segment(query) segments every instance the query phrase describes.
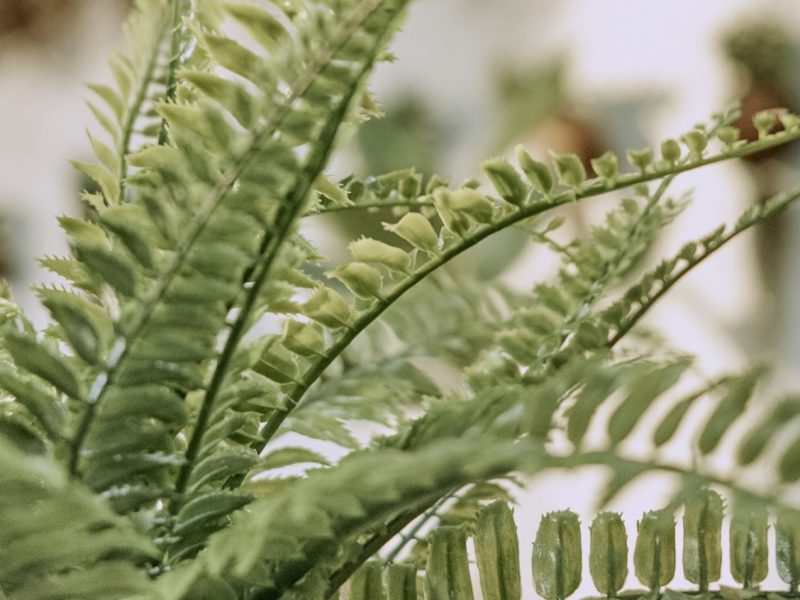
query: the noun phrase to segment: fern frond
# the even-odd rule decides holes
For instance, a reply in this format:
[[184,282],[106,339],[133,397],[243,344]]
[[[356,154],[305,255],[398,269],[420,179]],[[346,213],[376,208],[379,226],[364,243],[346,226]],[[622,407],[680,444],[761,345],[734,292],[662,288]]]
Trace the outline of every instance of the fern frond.
[[[293,431],[296,423],[308,435],[309,425],[317,420],[312,413],[317,412],[343,421],[364,420],[388,426],[405,417],[410,407],[423,406],[425,396],[439,396],[445,391],[428,372],[415,364],[417,359],[434,359],[459,368],[467,366],[492,339],[492,333],[502,310],[511,297],[508,293],[503,300],[486,293],[477,283],[462,277],[448,284],[441,278],[431,285],[422,285],[391,310],[385,313],[378,326],[369,328],[350,345],[323,380],[309,390],[298,409],[282,426],[281,431]],[[330,440],[330,428],[323,428],[313,438]],[[328,423],[328,419],[321,419],[318,424]]]
[[[137,203],[104,209],[96,226],[73,227],[72,241],[77,259],[101,278],[105,299],[114,296],[116,338],[110,351],[93,368],[96,372],[71,443],[71,471],[78,472],[84,455],[90,477],[108,482],[91,468],[91,441],[111,434],[105,431],[97,410],[117,388],[134,397],[148,393],[141,384],[159,385],[182,394],[207,388],[184,460],[169,447],[143,445],[135,462],[145,468],[145,456],[163,456],[157,463],[172,467],[181,463],[177,489],[183,492],[201,452],[217,395],[238,344],[252,321],[263,283],[271,276],[276,259],[302,210],[308,190],[326,160],[339,125],[390,28],[388,24],[403,4],[353,3],[344,14],[333,16],[322,6],[296,22],[298,36],[293,51],[276,57],[273,75],[286,80],[287,94],[270,85],[262,93],[246,92],[253,106],[272,103],[254,116],[252,133],[225,121],[227,108],[202,91],[190,71],[183,74],[205,98],[195,105],[160,103],[174,146],[151,146],[130,159],[141,171],[134,177],[139,197]],[[211,57],[226,65],[233,42],[212,33],[201,34]],[[296,116],[328,114],[314,129],[301,135],[292,124]],[[274,185],[274,201],[257,204],[252,194],[270,180]],[[229,420],[208,443],[238,429],[242,422]],[[224,318],[242,292],[238,318],[226,326]],[[206,388],[203,362],[216,357],[216,367]],[[221,331],[228,331],[227,340],[217,354],[215,340]],[[315,142],[307,156],[295,157],[296,148]],[[207,151],[220,157],[220,164],[209,163]],[[219,269],[219,255],[226,256],[225,269]],[[275,165],[271,174],[263,171],[266,164]],[[354,44],[369,41],[356,52]],[[191,331],[179,324],[192,322]],[[312,40],[327,39],[320,47]],[[339,60],[349,65],[343,72]],[[164,249],[155,255],[153,247]]]
[[433,208],[433,201],[422,196],[422,176],[413,169],[403,169],[363,180],[350,176],[338,182],[333,181],[326,177],[319,178],[316,185],[316,202],[309,207],[308,216],[358,209],[362,210],[398,208],[403,209],[420,209],[424,207]]
[[[765,367],[757,365],[739,374],[725,376],[694,394],[666,401],[658,396],[675,396],[671,391],[681,379],[687,365],[685,359],[659,365],[631,364],[601,371],[600,378],[590,377],[580,384],[584,387],[564,415],[567,435],[576,448],[574,454],[564,459],[568,464],[598,464],[605,460],[614,473],[603,493],[603,505],[633,480],[652,470],[668,470],[681,476],[689,490],[697,478],[728,487],[742,494],[747,491],[721,473],[715,473],[707,459],[722,443],[731,444],[740,469],[760,463],[761,496],[768,497],[786,494],[800,477],[796,450],[798,446],[796,430],[798,410],[796,399],[788,398],[777,404],[769,414],[755,420],[763,410],[763,404],[751,406],[756,386],[764,377]],[[668,413],[650,432],[652,462],[630,460],[617,446],[639,427],[647,415],[668,401],[672,407]],[[660,448],[672,438],[680,427],[692,434],[691,450],[696,459],[694,465],[670,466],[658,463]],[[601,447],[590,451],[582,449],[583,439],[591,423],[601,426],[606,435]],[[597,408],[618,389],[622,391],[622,400],[604,423],[596,423]],[[713,403],[708,416],[701,424],[691,417],[691,407],[700,400],[707,405]],[[768,447],[776,460],[770,469],[758,461]]]
[[[370,304],[353,319],[353,309],[342,302],[335,293],[325,291],[325,299],[334,293],[337,313],[320,313],[316,302],[305,310],[306,315],[326,326],[343,331],[308,368],[288,393],[284,408],[273,411],[261,433],[263,441],[255,447],[263,448],[311,387],[341,353],[365,329],[382,315],[384,311],[418,283],[452,259],[494,233],[566,203],[660,178],[668,177],[692,168],[721,160],[725,156],[744,151],[746,144],[738,144],[735,149],[725,149],[717,156],[703,157],[698,153],[689,153],[682,162],[658,163],[638,172],[598,178],[567,187],[567,191],[552,193],[549,189],[546,195],[536,191],[536,186],[526,184],[516,175],[517,204],[494,200],[469,187],[453,190],[446,189],[442,182],[434,181],[427,191],[426,199],[435,205],[442,224],[437,234],[443,246],[426,259],[416,252],[404,257],[401,249],[369,239],[357,241],[350,249],[357,263],[370,262],[386,269],[389,275],[401,278],[388,291],[383,288]],[[756,144],[767,143],[776,135],[793,137],[797,132],[785,132],[761,138]],[[319,303],[328,310],[333,310],[333,300]],[[721,115],[718,122],[726,123],[732,115]],[[343,280],[351,288],[360,282]],[[651,223],[650,231],[657,225]]]
[[627,333],[668,290],[698,265],[737,236],[781,211],[800,197],[800,187],[795,186],[774,196],[764,204],[752,207],[742,214],[730,230],[726,231],[724,226],[717,229],[698,241],[688,243],[673,257],[664,261],[651,271],[646,274],[633,286],[628,289],[621,299],[610,306],[603,314],[603,319],[609,328],[609,347],[615,346]]
[[129,521],[116,515],[109,507],[81,485],[70,481],[59,465],[50,457],[33,457],[21,452],[0,438],[0,516],[3,526],[0,531],[0,587],[9,597],[42,600],[56,597],[151,598],[155,588],[140,566],[157,558],[160,554],[150,539],[137,531]]
[[[180,472],[177,483],[178,493],[184,491],[204,441],[205,430],[208,426],[217,396],[227,376],[234,353],[247,329],[258,315],[254,313],[262,288],[272,273],[275,260],[282,248],[282,243],[291,232],[295,221],[302,213],[310,187],[323,168],[331,151],[335,136],[364,78],[392,29],[392,24],[405,5],[405,1],[387,2],[372,0],[367,2],[353,3],[349,13],[344,13],[339,23],[317,22],[316,27],[334,27],[328,35],[330,41],[320,49],[316,49],[316,58],[310,63],[310,69],[296,82],[298,87],[289,94],[290,106],[302,100],[306,101],[314,114],[319,115],[321,110],[327,110],[327,117],[317,123],[312,131],[291,132],[296,141],[316,142],[306,159],[306,168],[301,173],[278,210],[273,228],[263,240],[248,275],[249,286],[242,301],[239,314],[231,325],[227,338],[210,380],[186,454],[186,463]],[[304,33],[310,36],[319,36],[319,31],[313,29]],[[337,60],[349,63],[343,71],[337,64]]]
[[84,194],[84,199],[99,210],[107,206],[114,206],[126,201],[126,179],[128,172],[127,158],[132,149],[132,145],[137,128],[145,117],[150,100],[159,95],[159,65],[163,58],[165,40],[169,33],[172,10],[178,10],[181,1],[159,0],[141,0],[134,6],[125,28],[125,36],[132,55],[114,54],[109,61],[116,84],[116,89],[106,85],[90,85],[89,89],[96,95],[105,109],[90,101],[89,106],[100,125],[107,133],[111,142],[111,147],[89,133],[89,139],[99,163],[72,162],[74,166],[92,179],[98,184],[101,194]]
[[567,247],[559,249],[563,257],[557,281],[551,284],[537,284],[529,301],[504,326],[497,336],[500,347],[526,369],[525,379],[541,378],[550,368],[566,362],[576,353],[580,353],[587,342],[592,346],[591,339],[602,335],[602,331],[596,327],[597,319],[594,313],[596,305],[612,285],[617,282],[649,247],[660,229],[673,220],[686,205],[685,201],[661,201],[671,178],[666,178],[642,204],[632,199],[623,200],[619,207],[609,212],[603,225],[593,228],[590,239],[584,241],[576,240]]
[[[516,474],[603,464],[611,476],[601,494],[604,502],[646,473],[669,472],[681,484],[669,507],[643,516],[633,558],[637,576],[654,594],[670,581],[675,564],[672,511],[698,486],[728,487],[736,497],[730,551],[733,576],[749,589],[765,576],[765,512],[742,508],[748,500],[778,507],[800,481],[799,401],[789,396],[768,413],[754,401],[764,370],[761,366],[715,380],[690,396],[677,396],[692,363],[689,357],[624,355],[614,347],[666,290],[727,241],[800,197],[800,185],[745,213],[731,229],[720,228],[647,274],[610,307],[605,299],[684,204],[664,199],[668,184],[682,172],[800,140],[800,117],[784,113],[756,114],[757,141],[741,141],[731,123],[741,116],[735,107],[660,148],[628,151],[629,172],[611,152],[593,160],[594,179],[576,155],[552,153],[550,166],[518,149],[515,163],[498,156],[480,165],[490,186],[471,179],[458,186],[405,169],[373,178],[333,181],[323,173],[344,129],[379,111],[364,84],[410,0],[284,0],[262,3],[205,0],[137,0],[127,31],[132,54],[111,59],[116,86],[91,86],[104,107],[90,106],[107,136],[89,136],[98,163],[75,163],[100,186],[87,220],[61,217],[71,255],[41,261],[72,284],[35,290],[53,319],[39,332],[0,291],[0,596],[35,600],[98,597],[158,600],[327,600],[349,579],[352,597],[417,599],[415,567],[395,561],[410,554],[425,571],[428,598],[472,597],[466,541],[473,534],[484,597],[519,597],[518,547],[507,487]],[[563,257],[557,280],[524,297],[464,281],[445,283],[444,266],[488,237],[519,226]],[[580,579],[580,533],[576,514],[565,511],[547,515],[533,554],[537,588],[547,598],[564,600]],[[363,237],[349,242],[350,259],[323,269],[324,258],[299,231],[304,218],[333,211],[387,209],[386,240]],[[719,575],[715,538],[721,500],[708,494],[686,506],[687,575],[705,594]],[[542,227],[537,217],[564,205],[634,186],[639,200],[624,200],[586,240],[565,244],[551,237],[559,218]],[[616,557],[590,569],[607,595],[618,594],[624,575],[619,517],[603,519],[592,534]],[[797,515],[782,510],[777,523],[779,575],[796,590],[800,577]],[[733,447],[740,468],[763,468],[763,488],[751,491],[715,464],[722,448]],[[665,463],[663,448],[679,431],[692,434],[692,464]],[[334,443],[345,456],[338,461],[280,435],[285,432]],[[644,456],[628,457],[629,442],[641,432],[653,439]],[[456,367],[461,376],[451,386],[429,366]],[[384,433],[365,442],[353,426],[361,420]],[[641,430],[661,408],[672,409],[652,433]],[[690,418],[699,402],[712,410],[702,423]],[[392,566],[384,587],[381,551]]]
[[[252,503],[246,513],[237,515],[232,526],[212,536],[207,549],[190,568],[195,574],[205,571],[215,574],[231,571],[233,575],[255,577],[264,590],[253,595],[262,598],[280,597],[290,591],[298,598],[321,598],[326,584],[327,561],[336,559],[335,549],[345,540],[400,510],[424,501],[432,503],[443,493],[454,486],[501,475],[537,463],[535,449],[527,444],[514,444],[476,437],[468,440],[442,441],[416,453],[381,450],[358,452],[346,458],[333,468],[310,473],[307,478],[293,486]],[[249,541],[242,545],[242,535]]]

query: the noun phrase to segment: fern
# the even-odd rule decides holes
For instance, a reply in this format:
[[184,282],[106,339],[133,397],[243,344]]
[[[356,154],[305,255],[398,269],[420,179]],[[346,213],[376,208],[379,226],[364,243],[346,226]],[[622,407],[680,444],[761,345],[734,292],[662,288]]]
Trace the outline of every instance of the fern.
[[[470,599],[475,594],[465,542],[472,537],[483,598],[518,598],[531,583],[547,599],[571,595],[581,575],[577,516],[565,510],[545,516],[534,550],[534,582],[520,582],[516,528],[509,504],[517,475],[592,465],[609,470],[601,505],[641,475],[669,472],[680,482],[669,506],[644,515],[632,554],[635,574],[651,594],[672,581],[673,509],[685,503],[683,563],[687,579],[708,595],[719,578],[721,500],[710,492],[698,500],[691,492],[700,487],[726,488],[735,502],[729,557],[733,576],[749,593],[764,577],[766,505],[776,519],[778,573],[794,594],[800,581],[792,493],[800,476],[796,422],[800,407],[794,395],[768,406],[750,401],[767,370],[761,365],[705,383],[688,395],[680,395],[693,361],[660,348],[620,345],[654,303],[703,260],[799,198],[800,188],[791,187],[643,273],[640,266],[656,238],[689,201],[666,193],[681,172],[763,151],[800,139],[800,119],[784,110],[757,114],[758,140],[738,140],[735,105],[660,148],[629,151],[627,172],[610,152],[591,161],[597,177],[589,178],[577,155],[552,153],[549,165],[518,149],[514,161],[494,156],[480,165],[488,186],[472,179],[459,186],[409,169],[366,178],[334,179],[324,173],[342,132],[379,113],[365,83],[406,10],[407,0],[285,0],[269,3],[138,0],[126,28],[130,54],[111,57],[114,84],[90,87],[105,107],[90,105],[107,139],[90,138],[98,163],[75,163],[100,189],[83,197],[92,208],[87,219],[61,217],[71,253],[41,260],[67,283],[36,289],[52,321],[37,331],[3,290],[0,307],[0,595],[14,598],[328,599],[344,585],[351,598],[417,599],[420,574],[426,598]],[[448,272],[450,261],[512,226],[562,259],[556,278],[521,294]],[[302,226],[322,213],[377,212],[386,237],[349,240],[350,259],[330,265],[304,236]],[[590,530],[590,574],[601,593],[614,597],[623,587],[629,561],[618,515],[602,513]],[[625,197],[584,240],[557,240],[561,207],[624,189]],[[748,489],[709,460],[724,447],[733,447],[738,465],[768,473],[762,490]],[[679,431],[693,433],[691,465],[666,462],[662,452]],[[647,455],[630,456],[626,443],[666,404],[669,410],[650,435]],[[699,425],[690,417],[697,403],[713,404],[712,416]],[[308,438],[331,443],[333,457],[309,448]],[[443,366],[459,374],[456,386],[442,380]],[[250,39],[230,37],[234,22]],[[602,431],[603,442],[589,441],[588,431]]]
[[3,559],[2,590],[11,598],[80,597],[125,598],[146,596],[153,593],[153,587],[141,566],[158,555],[158,550],[150,538],[141,534],[129,520],[114,514],[107,504],[84,487],[69,480],[62,466],[50,457],[31,456],[3,439],[0,463],[0,504],[3,514],[3,526],[0,538]]

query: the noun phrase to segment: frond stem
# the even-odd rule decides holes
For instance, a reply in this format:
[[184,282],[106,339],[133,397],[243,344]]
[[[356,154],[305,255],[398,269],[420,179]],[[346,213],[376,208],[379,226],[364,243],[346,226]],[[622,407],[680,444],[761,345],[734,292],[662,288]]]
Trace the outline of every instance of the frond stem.
[[393,549],[389,552],[384,560],[385,564],[393,563],[405,547],[416,538],[416,536],[427,523],[438,515],[438,512],[446,502],[455,496],[457,489],[453,489],[448,493],[440,498],[422,514],[412,528],[407,532]]
[[433,202],[419,199],[409,201],[400,200],[394,201],[381,201],[358,203],[347,205],[333,205],[311,209],[305,216],[310,217],[332,213],[345,212],[355,210],[365,210],[387,208],[401,208],[416,209],[434,206]]
[[422,511],[429,510],[439,505],[444,499],[441,498],[433,504],[428,500],[398,514],[361,544],[360,552],[353,558],[342,565],[329,576],[326,597],[333,595],[353,574],[361,565],[374,555],[389,541],[398,534],[415,519],[419,517]]

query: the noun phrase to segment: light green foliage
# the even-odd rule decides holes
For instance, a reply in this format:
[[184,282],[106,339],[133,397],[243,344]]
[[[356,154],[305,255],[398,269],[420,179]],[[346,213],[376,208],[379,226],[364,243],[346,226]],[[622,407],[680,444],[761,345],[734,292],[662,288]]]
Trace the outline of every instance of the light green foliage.
[[[516,170],[509,162],[502,158],[496,158],[481,164],[482,168],[487,175],[500,196],[506,201],[516,205],[522,204],[526,199],[530,189]],[[526,165],[530,171],[533,164],[527,160],[527,154],[520,154],[519,156],[526,161]],[[549,191],[545,181],[539,181],[540,190],[545,192]]]
[[650,148],[643,148],[645,149],[633,150],[629,150],[627,154],[627,159],[630,164],[644,173],[653,161],[652,152]]
[[554,183],[552,174],[546,165],[533,159],[521,145],[516,148],[517,161],[533,186],[541,193],[546,196],[549,195]]
[[144,572],[134,567],[137,562],[158,557],[159,553],[153,541],[139,532],[129,520],[115,514],[106,503],[84,487],[68,478],[61,467],[50,457],[32,457],[2,438],[0,442],[0,508],[3,518],[3,526],[0,530],[0,580],[4,592],[11,598],[50,598],[54,589],[67,596],[113,598],[142,597],[154,591]]
[[585,169],[579,157],[573,153],[566,153],[562,154],[551,152],[550,154],[561,182],[568,187],[576,187],[582,184],[586,178],[586,174]]
[[419,250],[432,254],[436,252],[438,237],[430,222],[425,217],[418,213],[407,213],[396,223],[392,224],[384,223],[384,228],[399,236]]
[[[800,475],[797,398],[789,396],[773,406],[749,401],[765,371],[756,366],[675,399],[692,362],[651,346],[638,355],[618,346],[651,306],[687,273],[734,238],[800,198],[800,187],[789,188],[642,273],[640,266],[656,237],[688,203],[668,196],[668,187],[679,173],[769,149],[800,138],[799,117],[776,109],[757,114],[758,141],[744,142],[733,125],[741,115],[734,106],[679,138],[661,143],[659,160],[650,149],[628,152],[630,171],[610,152],[591,160],[598,177],[589,178],[578,155],[551,153],[552,165],[540,162],[519,146],[513,162],[499,156],[481,164],[487,186],[473,178],[460,186],[410,170],[334,180],[324,173],[342,132],[380,113],[365,83],[410,3],[406,0],[285,0],[223,3],[210,0],[137,0],[126,28],[129,51],[110,59],[112,84],[93,85],[90,107],[102,131],[89,137],[97,162],[75,163],[100,189],[84,195],[89,217],[58,220],[69,238],[69,255],[40,261],[68,284],[35,289],[52,320],[37,331],[0,287],[0,597],[19,599],[251,600],[329,600],[349,581],[350,597],[414,600],[426,584],[429,598],[469,600],[473,595],[466,541],[472,535],[483,598],[517,600],[525,591],[511,506],[516,474],[600,464],[610,474],[598,497],[607,502],[639,476],[667,470],[677,477],[680,501],[698,487],[721,486],[777,509],[777,573],[793,590],[798,586],[797,525],[789,498]],[[447,270],[452,260],[509,227],[517,227],[561,259],[556,277],[521,294]],[[572,594],[581,578],[581,533],[576,514],[565,511],[544,516],[533,553],[535,588],[548,599]],[[719,498],[708,493],[686,504],[684,571],[702,590],[719,576]],[[349,240],[349,259],[333,265],[301,234],[301,224],[324,213],[373,210],[386,235]],[[675,560],[672,512],[653,512],[642,518],[633,557],[637,575],[652,590],[670,583]],[[627,573],[627,547],[620,517],[605,512],[590,527],[590,572],[602,594],[618,594]],[[766,575],[765,512],[734,517],[729,554],[735,578],[751,587]],[[558,208],[612,191],[632,189],[583,240],[564,241],[558,230],[567,217]],[[761,490],[743,490],[705,463],[729,441],[742,468],[752,464],[771,476]],[[690,428],[697,452],[696,465],[662,465],[659,448]],[[662,407],[649,455],[630,457],[624,447]],[[688,418],[697,402],[712,405],[707,422]],[[336,459],[308,448],[308,440],[326,441]],[[552,442],[564,434],[570,444],[556,452]],[[367,423],[371,435],[356,435],[353,425]]]
[[613,152],[609,151],[599,157],[592,159],[591,163],[592,167],[597,174],[607,180],[611,185],[618,174],[618,158]]
[[673,139],[668,139],[661,143],[661,157],[670,164],[674,164],[681,158],[681,151],[679,143]]

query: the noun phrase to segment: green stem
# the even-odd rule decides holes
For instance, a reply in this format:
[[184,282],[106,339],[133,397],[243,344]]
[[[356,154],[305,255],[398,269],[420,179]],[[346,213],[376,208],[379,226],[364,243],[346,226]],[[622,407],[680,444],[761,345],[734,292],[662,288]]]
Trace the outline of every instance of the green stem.
[[385,564],[393,563],[406,546],[412,541],[415,540],[417,535],[426,524],[432,519],[438,515],[438,512],[449,499],[453,498],[457,490],[455,489],[443,496],[424,513],[407,533],[403,534],[397,545],[388,553],[384,561]]
[[[575,324],[579,322],[584,314],[588,314],[590,309],[595,305],[602,293],[617,274],[634,244],[633,243],[639,235],[642,224],[660,201],[675,176],[671,175],[663,179],[656,191],[649,199],[643,211],[619,248],[613,256],[605,261],[602,272],[597,277],[588,294],[581,304],[564,320],[564,324],[557,333],[559,342],[554,346],[559,349],[573,332]],[[542,358],[541,362],[544,369],[548,369],[552,364],[554,353],[550,353]]]
[[329,597],[337,591],[353,574],[361,565],[374,555],[390,540],[398,534],[416,518],[418,518],[423,510],[432,508],[428,500],[410,509],[400,513],[374,533],[363,543],[357,555],[341,566],[329,576],[325,597]]
[[640,473],[659,471],[684,477],[690,477],[694,480],[692,484],[695,488],[699,483],[705,486],[712,485],[725,487],[746,499],[769,506],[781,506],[776,494],[766,495],[751,492],[737,485],[736,479],[722,477],[689,469],[679,466],[653,460],[637,460],[623,457],[613,450],[600,450],[559,457],[550,456],[546,469],[558,468],[573,469],[588,466],[599,466],[610,467],[616,470],[627,470]]
[[349,205],[334,205],[315,208],[308,212],[305,216],[311,217],[319,215],[357,210],[363,210],[387,208],[400,208],[417,209],[434,206],[433,201],[415,200],[377,201],[370,202],[356,203]]

